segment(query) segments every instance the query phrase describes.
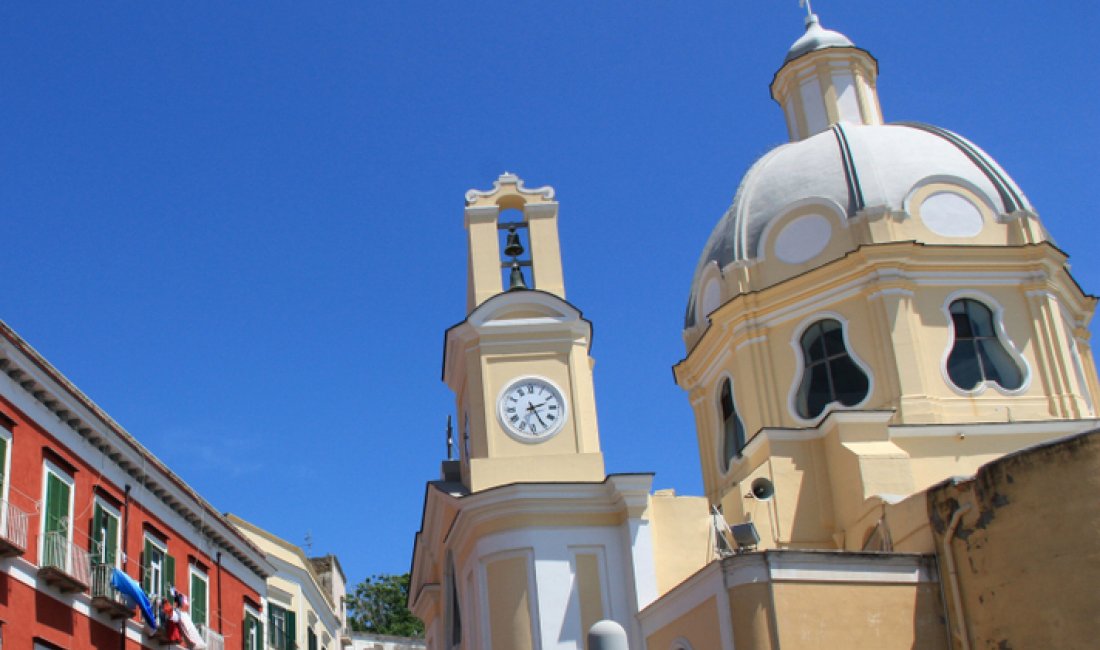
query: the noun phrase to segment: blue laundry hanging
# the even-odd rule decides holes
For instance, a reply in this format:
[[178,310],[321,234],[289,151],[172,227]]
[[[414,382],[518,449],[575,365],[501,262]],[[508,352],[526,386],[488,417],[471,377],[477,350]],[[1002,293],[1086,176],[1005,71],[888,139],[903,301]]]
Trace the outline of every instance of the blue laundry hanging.
[[129,576],[115,567],[111,575],[111,586],[128,599],[128,603],[133,603],[140,607],[143,617],[148,625],[155,630],[158,626],[156,617],[148,598],[139,584]]

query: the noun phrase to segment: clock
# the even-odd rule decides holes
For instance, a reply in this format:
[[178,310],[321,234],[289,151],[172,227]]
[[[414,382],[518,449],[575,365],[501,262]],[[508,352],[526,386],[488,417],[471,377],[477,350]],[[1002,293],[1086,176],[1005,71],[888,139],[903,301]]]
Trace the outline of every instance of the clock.
[[549,439],[560,431],[567,417],[566,403],[560,389],[547,379],[531,376],[519,378],[508,384],[501,392],[497,400],[498,417],[505,431],[513,438],[526,443],[536,443]]

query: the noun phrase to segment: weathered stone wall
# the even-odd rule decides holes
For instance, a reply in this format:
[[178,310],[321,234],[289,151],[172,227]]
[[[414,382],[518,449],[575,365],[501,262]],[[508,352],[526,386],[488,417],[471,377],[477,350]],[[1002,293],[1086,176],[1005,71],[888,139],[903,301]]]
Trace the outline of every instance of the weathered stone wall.
[[[1080,648],[1095,647],[1100,635],[1100,508],[1100,430],[1026,449],[984,465],[972,479],[948,481],[928,490],[928,507],[940,562],[940,571],[957,647],[961,647],[960,634],[965,633],[974,649]],[[964,507],[952,545],[963,625],[959,625],[958,606],[953,594],[950,560],[944,553],[944,541],[954,513]]]

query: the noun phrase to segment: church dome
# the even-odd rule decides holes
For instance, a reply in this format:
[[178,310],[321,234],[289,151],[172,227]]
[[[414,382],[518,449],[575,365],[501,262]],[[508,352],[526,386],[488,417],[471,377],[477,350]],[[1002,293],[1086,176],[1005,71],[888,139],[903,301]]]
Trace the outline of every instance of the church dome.
[[[921,123],[884,123],[877,95],[878,62],[841,33],[824,28],[813,13],[805,19],[806,31],[790,47],[770,86],[772,98],[783,108],[791,141],[766,153],[745,173],[731,205],[708,238],[693,277],[684,327],[691,329],[717,307],[741,293],[757,290],[836,260],[864,244],[911,240],[923,243],[997,243],[992,230],[984,227],[1020,211],[1033,212],[1022,192],[993,159],[969,141],[945,129]],[[900,226],[874,229],[874,234],[853,235],[852,219],[874,220],[888,215]],[[743,278],[734,280],[726,273],[731,264],[753,269]]]
[[753,263],[762,259],[762,241],[769,225],[798,207],[814,204],[830,206],[850,219],[860,214],[905,213],[908,209],[908,200],[919,187],[935,181],[962,187],[996,215],[1032,209],[1022,192],[993,159],[975,145],[950,131],[915,122],[878,125],[836,124],[808,138],[776,147],[754,163],[742,180],[731,205],[710,234],[696,268],[686,318],[686,327],[696,324],[696,303],[704,270],[713,263],[722,270],[732,263]]

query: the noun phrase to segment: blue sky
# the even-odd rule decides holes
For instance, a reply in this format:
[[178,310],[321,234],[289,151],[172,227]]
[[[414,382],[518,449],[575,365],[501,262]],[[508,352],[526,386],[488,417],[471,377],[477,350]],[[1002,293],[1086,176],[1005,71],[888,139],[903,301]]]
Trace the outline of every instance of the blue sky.
[[[0,214],[4,243],[0,316],[211,502],[299,544],[311,533],[314,553],[337,552],[351,582],[373,573],[407,571],[426,480],[437,476],[452,397],[440,380],[443,330],[465,317],[463,193],[471,187],[486,189],[505,169],[557,191],[568,297],[594,322],[595,373],[603,449],[611,472],[655,471],[656,486],[701,492],[692,414],[669,369],[684,353],[679,327],[697,255],[751,161],[786,138],[781,110],[768,97],[768,83],[803,24],[798,2],[377,2],[3,3],[0,7]],[[843,32],[880,60],[879,93],[886,119],[927,121],[962,133],[994,156],[1029,195],[1087,291],[1100,289],[1091,192],[1100,163],[1100,81],[1093,42],[1100,11],[1095,3],[817,1],[823,25]]]

